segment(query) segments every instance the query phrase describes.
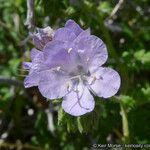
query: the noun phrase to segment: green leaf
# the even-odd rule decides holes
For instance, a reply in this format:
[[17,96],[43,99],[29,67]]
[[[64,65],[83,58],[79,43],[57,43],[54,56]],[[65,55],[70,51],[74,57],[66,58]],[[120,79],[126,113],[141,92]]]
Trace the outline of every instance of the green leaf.
[[83,128],[81,121],[81,118],[79,117],[77,117],[77,124],[79,132],[82,133],[84,129]]
[[149,86],[145,88],[143,88],[141,89],[143,94],[145,95],[143,96],[146,96],[150,101],[150,86]]
[[111,9],[110,3],[106,1],[102,2],[101,1],[98,7],[99,10],[104,13],[110,13]]
[[127,110],[129,110],[135,106],[135,101],[131,96],[125,95],[120,95],[119,98],[125,107],[129,109]]
[[150,52],[145,52],[145,50],[143,49],[141,50],[140,50],[134,53],[134,55],[135,59],[139,61],[143,64],[148,64],[149,63],[150,65]]

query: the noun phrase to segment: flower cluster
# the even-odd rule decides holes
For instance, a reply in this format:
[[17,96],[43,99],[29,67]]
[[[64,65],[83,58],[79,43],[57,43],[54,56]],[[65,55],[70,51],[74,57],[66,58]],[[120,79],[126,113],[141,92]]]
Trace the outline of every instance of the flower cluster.
[[91,34],[89,29],[85,30],[81,29],[79,25],[72,20],[68,20],[63,28],[60,28],[54,31],[49,27],[43,29],[39,29],[38,33],[32,35],[33,42],[36,48],[31,49],[31,58],[32,62],[24,62],[24,68],[29,70],[29,75],[25,78],[24,83],[25,87],[28,88],[34,86],[38,86],[39,90],[43,96],[51,100],[58,99],[63,97],[62,106],[64,111],[74,116],[80,116],[87,113],[92,111],[94,109],[95,103],[92,93],[99,97],[108,98],[116,94],[120,86],[120,77],[118,73],[113,69],[101,66],[106,62],[108,56],[107,49],[105,45],[102,40],[95,36]]

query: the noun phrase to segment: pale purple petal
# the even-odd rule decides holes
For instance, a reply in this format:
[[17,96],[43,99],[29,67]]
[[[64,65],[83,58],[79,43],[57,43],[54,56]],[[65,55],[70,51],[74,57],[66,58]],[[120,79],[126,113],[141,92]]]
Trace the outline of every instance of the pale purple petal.
[[54,36],[54,40],[56,40],[66,42],[71,41],[72,42],[76,37],[75,33],[71,30],[67,28],[61,28],[57,30],[56,31]]
[[25,88],[28,88],[34,86],[38,86],[40,77],[39,74],[40,73],[33,72],[27,76],[26,77],[24,80],[24,84]]
[[35,56],[37,57],[33,57],[35,58],[32,60],[32,64],[33,62],[38,63],[42,63],[44,60],[44,56],[42,51],[41,53],[39,53]]
[[91,33],[90,29],[86,29],[88,30],[83,30],[77,37],[74,41],[74,45],[77,45],[81,40],[82,39],[87,37],[90,36],[90,31]]
[[32,64],[30,69],[30,73],[33,72],[39,72],[39,71],[44,69],[45,67],[43,64],[44,60],[44,56],[42,51],[39,51],[34,58],[33,57]]
[[35,49],[32,49],[31,53],[32,61],[33,62],[24,62],[23,65],[24,68],[29,70],[29,75],[25,78],[24,82],[24,86],[27,88],[34,86],[37,86],[39,82],[40,76],[40,71],[44,70],[47,67],[45,66],[44,66],[43,62],[44,58],[43,60],[44,56],[43,58],[43,52],[39,51]]
[[37,86],[39,82],[40,76],[40,70],[44,69],[44,67],[42,63],[44,59],[43,58],[43,52],[36,49],[32,49],[31,52],[32,62],[24,62],[23,64],[25,68],[25,69],[29,69],[29,75],[25,78],[24,82],[24,86],[27,88],[34,86]]
[[[70,55],[67,50],[68,49],[65,49],[64,43],[60,41],[53,41],[49,43],[45,46],[43,53],[44,51],[44,61],[45,59],[44,64],[45,64],[51,68],[53,67],[66,67],[68,69],[67,65],[68,66],[72,64],[70,64],[71,58],[70,60]],[[67,70],[65,68],[63,69]]]
[[95,105],[95,102],[93,97],[90,93],[88,89],[86,87],[82,87],[84,88],[83,90],[79,89],[79,93],[74,91],[73,91],[64,97],[62,104],[62,108],[63,108],[65,112],[69,113],[71,115],[76,116],[80,116],[90,112],[94,109]]
[[81,29],[79,25],[73,20],[72,21],[71,19],[67,21],[65,25],[65,27],[70,29],[71,30],[77,35],[78,35],[84,30],[82,29]]
[[33,48],[30,53],[30,56],[32,60],[38,55],[42,53],[42,51],[38,50],[35,48]]
[[92,93],[96,93],[97,96],[105,98],[108,98],[116,94],[118,91],[119,90],[121,81],[120,78],[119,74],[114,70],[110,68],[104,67],[100,67],[96,72],[92,74],[89,80],[90,90],[94,92]]
[[91,73],[96,69],[106,62],[106,61],[108,57],[107,49],[105,45],[101,39],[97,37],[92,35],[93,36],[84,36],[80,38],[82,39],[78,40],[77,45],[78,52],[84,62],[89,66],[89,70]]
[[47,71],[43,71],[40,76],[40,81],[38,86],[39,90],[44,97],[51,99],[57,99],[62,97],[66,95],[69,91],[68,92],[68,87],[69,79],[62,74],[58,72],[60,71],[53,71],[49,70]]
[[[72,50],[70,52],[69,49],[66,48],[66,43],[65,45],[63,42],[59,41],[53,41],[49,43],[45,46],[43,53],[44,51],[44,64],[49,65],[47,66],[55,67],[59,66],[62,67],[63,70],[67,72],[74,73],[72,72],[77,72],[81,67],[79,66],[83,66],[83,70],[84,69],[86,70],[83,65],[84,65],[78,54],[74,48],[70,49]],[[67,46],[68,48],[69,46],[69,45]]]
[[[59,51],[63,51],[64,49],[64,43],[60,41],[55,41],[55,40],[51,42],[49,42],[45,47],[43,51],[44,55],[45,62],[46,61],[51,61],[52,58],[56,59],[54,57]],[[66,51],[67,53],[67,50]]]

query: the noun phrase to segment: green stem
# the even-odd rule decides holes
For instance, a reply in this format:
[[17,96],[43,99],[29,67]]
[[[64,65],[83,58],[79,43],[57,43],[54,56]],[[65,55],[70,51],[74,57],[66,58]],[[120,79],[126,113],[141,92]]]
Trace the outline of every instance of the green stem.
[[[121,75],[122,81],[122,86],[121,93],[125,94],[128,88],[128,77],[125,65],[120,62],[120,59],[115,50],[114,46],[113,46],[110,34],[108,30],[105,26],[104,24],[104,20],[102,16],[101,16],[99,11],[98,11],[95,6],[96,13],[98,17],[98,19],[97,19],[99,24],[102,29],[101,32],[102,30],[105,40],[105,41],[107,45],[110,56],[115,59],[117,63],[116,63]],[[128,119],[126,110],[122,103],[120,103],[121,112],[122,120],[122,126],[123,130],[124,142],[129,142],[129,132]]]
[[122,122],[123,128],[122,126],[123,130],[123,137],[124,135],[123,141],[125,142],[129,142],[129,136],[130,138],[129,133],[129,128],[128,124],[127,113],[125,108],[121,102],[120,104],[121,110]]

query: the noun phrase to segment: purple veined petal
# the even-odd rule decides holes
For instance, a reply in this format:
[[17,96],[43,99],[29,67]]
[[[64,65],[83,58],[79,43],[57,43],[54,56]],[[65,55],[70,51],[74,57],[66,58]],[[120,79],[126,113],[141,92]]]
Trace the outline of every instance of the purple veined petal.
[[[24,83],[25,87],[28,88],[34,86],[38,86],[39,81],[40,77],[41,70],[42,71],[47,69],[47,66],[43,64],[44,57],[43,56],[43,52],[36,50],[39,52],[35,54],[33,58],[32,62],[24,62],[24,65],[26,66],[23,66],[27,68],[25,69],[29,69],[29,75],[25,78]],[[33,54],[33,51],[32,52]]]
[[36,57],[34,56],[36,56],[42,53],[42,51],[38,50],[35,48],[33,48],[30,53],[30,56],[32,60]]
[[[93,111],[93,110],[95,106],[95,102],[93,97],[87,87],[83,87],[83,91],[81,88],[81,87],[77,90],[82,90],[80,91],[73,91],[68,94],[63,98],[62,107],[64,110],[66,112],[73,116],[80,116],[90,112]],[[81,94],[78,94],[79,93]]]
[[32,61],[33,62],[25,62],[23,63],[24,69],[29,69],[29,75],[25,78],[24,82],[24,86],[27,88],[34,86],[37,86],[39,82],[39,78],[40,70],[42,70],[44,68],[42,64],[43,60],[44,60],[43,57],[43,52],[38,50],[34,48],[33,48],[30,53]]
[[96,72],[91,75],[91,78],[93,79],[89,79],[89,84],[90,90],[94,92],[97,96],[105,98],[108,98],[116,94],[118,91],[120,87],[121,81],[119,74],[114,70],[110,68],[104,67],[100,67]]
[[[85,30],[84,30],[87,35],[91,35],[91,29],[89,28]],[[81,33],[82,33],[82,32],[81,31]]]
[[73,41],[76,37],[75,33],[71,30],[67,28],[63,27],[65,28],[60,28],[56,30],[54,36],[54,40],[56,40],[64,42],[69,41]]
[[66,95],[69,91],[69,89],[72,85],[70,83],[68,78],[58,71],[54,71],[48,70],[47,71],[43,71],[40,76],[40,81],[38,86],[39,90],[43,96],[49,99],[56,99],[61,98]]
[[32,60],[32,63],[40,63],[44,61],[44,53],[41,51],[39,51]]
[[39,78],[39,73],[33,72],[31,73],[27,76],[26,77],[24,80],[24,84],[25,88],[33,87],[34,86],[38,86],[40,77]]
[[[67,47],[66,49],[66,44],[64,44],[64,43],[60,41],[55,41],[55,40],[51,42],[46,45],[43,51],[44,53],[44,64],[52,68],[52,67],[56,67],[58,66],[62,67],[63,70],[67,72],[74,73],[72,72],[77,72],[77,70],[80,69],[76,66],[80,66],[82,65],[81,60],[78,54],[74,48],[70,48],[71,49],[69,52],[69,48],[68,48]],[[68,47],[70,46],[69,45],[67,46]]]
[[[32,62],[31,62],[29,74],[33,73],[34,72],[38,73],[44,70],[47,70],[51,68],[45,64],[44,65],[45,60],[44,62],[44,56],[42,51],[39,51],[35,49],[32,51],[31,52],[33,56],[32,57]],[[33,54],[34,52],[34,56]]]
[[22,66],[23,64],[23,69],[27,69],[27,70],[31,68],[32,64],[31,62],[23,62]]
[[35,72],[33,71],[39,72],[39,71],[44,69],[44,65],[43,64],[44,60],[44,56],[42,51],[38,51],[40,52],[36,54],[32,61],[32,66],[31,64],[30,72]]
[[91,35],[92,36],[84,36],[86,37],[82,36],[81,38],[78,42],[77,47],[78,45],[78,52],[81,57],[84,61],[84,62],[88,64],[89,68],[89,70],[91,73],[96,69],[106,62],[106,61],[108,57],[107,49],[106,46],[101,39],[95,36]]
[[44,48],[43,51],[45,61],[46,60],[52,58],[55,54],[59,53],[57,52],[64,49],[64,43],[61,41],[53,40],[53,41],[48,43]]
[[83,30],[77,37],[74,41],[74,45],[78,44],[83,38],[90,36],[91,32],[89,27],[87,30]]
[[73,31],[76,35],[77,36],[84,30],[82,29],[81,28],[75,21],[70,19],[70,20],[67,21],[65,25],[66,28],[68,28]]
[[51,42],[46,45],[43,51],[44,53],[44,61],[45,59],[44,64],[45,64],[50,67],[53,68],[51,67],[64,66],[68,65],[70,64],[69,60],[70,61],[69,55],[67,49],[65,49],[64,43],[60,41],[55,41],[55,40]]

